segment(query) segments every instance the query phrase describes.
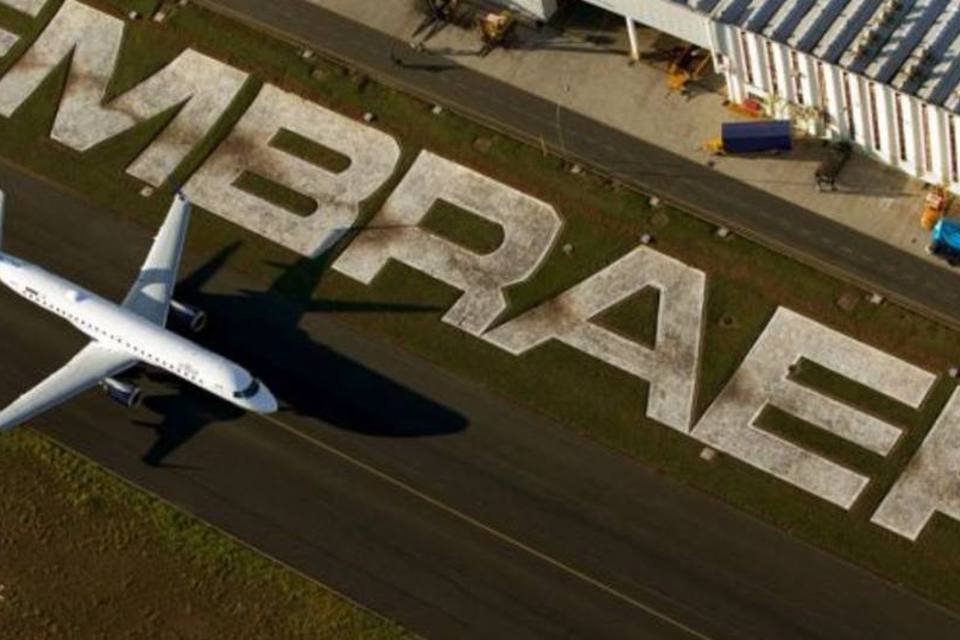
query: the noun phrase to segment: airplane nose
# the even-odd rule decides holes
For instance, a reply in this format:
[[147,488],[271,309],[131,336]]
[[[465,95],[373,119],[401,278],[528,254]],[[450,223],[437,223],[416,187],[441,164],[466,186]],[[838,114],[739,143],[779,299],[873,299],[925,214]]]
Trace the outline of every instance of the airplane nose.
[[256,410],[260,413],[273,413],[277,411],[278,407],[278,403],[276,399],[270,391],[266,387],[262,387],[261,393],[256,399]]

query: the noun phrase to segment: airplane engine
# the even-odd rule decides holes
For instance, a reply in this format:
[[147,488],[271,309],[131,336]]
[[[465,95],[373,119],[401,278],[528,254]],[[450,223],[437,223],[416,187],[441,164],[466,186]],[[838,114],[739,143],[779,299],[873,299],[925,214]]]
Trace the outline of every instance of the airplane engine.
[[139,405],[142,395],[140,388],[134,385],[122,382],[111,378],[108,378],[103,381],[102,386],[110,399],[127,408],[133,408]]
[[194,333],[199,333],[205,328],[207,321],[207,315],[204,311],[176,301],[171,301],[172,318],[179,324]]

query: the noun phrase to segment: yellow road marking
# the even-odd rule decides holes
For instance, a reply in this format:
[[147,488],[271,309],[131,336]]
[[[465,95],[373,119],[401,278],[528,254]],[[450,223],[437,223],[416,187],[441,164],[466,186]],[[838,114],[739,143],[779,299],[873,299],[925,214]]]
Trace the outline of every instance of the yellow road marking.
[[603,582],[512,537],[441,501],[329,444],[311,436],[269,415],[261,415],[262,419],[368,473],[387,483],[480,530],[511,546],[521,550],[565,573],[581,580],[611,596],[701,640],[713,640],[708,636],[686,625],[678,620],[647,605]]

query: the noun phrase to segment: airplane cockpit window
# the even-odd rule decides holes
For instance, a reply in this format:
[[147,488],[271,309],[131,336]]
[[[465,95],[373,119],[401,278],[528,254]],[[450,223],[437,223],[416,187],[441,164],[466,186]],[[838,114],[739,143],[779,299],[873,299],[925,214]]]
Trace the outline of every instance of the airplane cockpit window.
[[260,386],[260,384],[258,380],[254,378],[251,382],[245,389],[238,391],[234,392],[234,397],[240,399],[244,399],[252,397],[258,393]]

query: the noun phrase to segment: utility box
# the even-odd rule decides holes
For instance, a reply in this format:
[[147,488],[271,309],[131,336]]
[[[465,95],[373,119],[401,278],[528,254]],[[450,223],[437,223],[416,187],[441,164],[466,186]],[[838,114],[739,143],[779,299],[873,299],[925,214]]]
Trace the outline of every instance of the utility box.
[[723,123],[721,131],[722,146],[725,153],[753,153],[769,151],[789,151],[792,147],[791,124],[789,120],[775,120],[771,121],[756,121]]

